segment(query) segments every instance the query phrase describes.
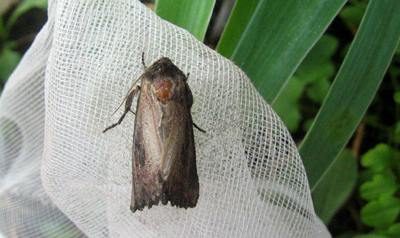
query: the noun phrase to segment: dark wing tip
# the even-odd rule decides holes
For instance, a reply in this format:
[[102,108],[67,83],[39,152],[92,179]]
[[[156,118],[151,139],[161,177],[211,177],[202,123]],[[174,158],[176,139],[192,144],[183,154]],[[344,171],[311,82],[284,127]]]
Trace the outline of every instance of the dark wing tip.
[[196,207],[199,195],[198,190],[198,186],[197,189],[178,190],[174,190],[172,189],[168,191],[167,189],[166,194],[167,200],[171,202],[171,206],[174,206],[187,209],[187,208],[191,208]]
[[149,209],[153,206],[159,205],[160,200],[162,204],[165,205],[168,203],[168,199],[167,199],[165,194],[163,193],[159,194],[161,195],[147,196],[146,196],[143,198],[137,199],[132,202],[130,209],[133,213],[134,212],[138,210],[141,211],[146,207],[150,208]]
[[168,201],[170,201],[171,205],[171,206],[175,206],[181,208],[186,208],[184,209],[196,207],[198,198],[198,193],[197,196],[185,197],[180,196],[176,197],[168,197],[164,194],[159,195],[161,196],[156,196],[151,199],[144,199],[136,200],[134,204],[131,204],[130,210],[134,213],[138,210],[143,211],[145,207],[148,207],[149,209],[153,206],[159,205],[160,200],[163,205],[167,205]]

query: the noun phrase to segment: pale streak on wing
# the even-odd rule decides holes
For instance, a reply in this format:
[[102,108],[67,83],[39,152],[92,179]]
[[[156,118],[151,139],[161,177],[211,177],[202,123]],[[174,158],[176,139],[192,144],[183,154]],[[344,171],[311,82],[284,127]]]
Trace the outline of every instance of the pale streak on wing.
[[[161,155],[162,151],[160,151],[160,148],[162,148],[162,138],[159,136],[157,128],[158,128],[158,124],[157,122],[160,115],[158,114],[161,114],[156,112],[161,110],[155,107],[156,104],[158,108],[158,103],[159,103],[155,97],[156,96],[150,95],[148,94],[147,89],[144,94],[144,95],[149,103],[145,106],[149,107],[150,111],[145,110],[145,113],[151,114],[151,118],[152,118],[151,122],[152,124],[151,126],[144,123],[143,130],[144,143],[146,144],[145,148],[149,150],[147,154],[153,156],[153,158],[149,158],[156,164],[162,162]],[[149,114],[144,117],[149,117]],[[157,143],[153,143],[156,141],[157,139]],[[146,122],[146,120],[143,121]]]
[[189,112],[185,112],[185,106],[180,103],[174,102],[173,101],[174,105],[170,105],[169,110],[171,116],[168,125],[166,125],[170,127],[169,135],[164,142],[162,149],[161,166],[162,176],[164,180],[166,180],[174,164],[176,159],[182,157],[182,149],[185,142],[186,135],[184,135],[185,131],[186,127],[186,122],[187,118],[180,115],[185,115]]

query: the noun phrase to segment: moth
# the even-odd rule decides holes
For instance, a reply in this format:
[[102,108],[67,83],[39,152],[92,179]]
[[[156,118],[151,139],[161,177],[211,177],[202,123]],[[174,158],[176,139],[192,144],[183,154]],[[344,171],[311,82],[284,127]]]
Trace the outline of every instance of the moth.
[[[195,207],[199,196],[199,186],[196,162],[196,156],[193,130],[195,126],[199,131],[206,132],[192,122],[191,109],[193,102],[193,97],[187,81],[188,77],[168,58],[164,57],[153,63],[150,67],[146,68],[143,53],[142,60],[145,71],[136,81],[129,90],[124,100],[118,108],[119,109],[125,100],[125,110],[118,122],[106,128],[103,133],[121,123],[126,115],[130,111],[136,115],[132,151],[132,170],[133,178],[131,204],[130,208],[132,212],[156,205],[160,202],[165,205],[170,201],[171,205],[184,208]],[[139,93],[136,113],[131,110],[133,99]],[[141,79],[141,86],[134,85]]]

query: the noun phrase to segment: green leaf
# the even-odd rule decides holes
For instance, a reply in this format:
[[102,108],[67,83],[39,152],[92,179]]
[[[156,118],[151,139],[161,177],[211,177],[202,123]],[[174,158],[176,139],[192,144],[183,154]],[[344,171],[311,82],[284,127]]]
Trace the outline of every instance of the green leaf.
[[328,77],[324,77],[317,80],[307,88],[307,96],[315,102],[318,103],[322,103],[327,94],[328,94],[331,84]]
[[361,21],[366,9],[368,3],[359,1],[354,1],[355,5],[349,5],[343,8],[339,15],[340,17],[343,21],[351,30],[355,32],[360,24]]
[[289,82],[287,86],[285,87],[273,106],[274,111],[277,113],[284,123],[289,130],[290,131],[295,131],[299,124],[301,117],[299,106],[299,100],[302,94],[305,84],[297,78],[293,77]]
[[397,142],[400,142],[400,121],[398,121],[395,126],[395,138]]
[[20,16],[33,8],[39,8],[45,10],[47,10],[47,6],[48,6],[47,2],[49,2],[46,0],[25,0],[21,2],[13,12],[10,17],[7,23],[6,28],[6,29],[10,30],[12,26],[13,26],[15,22]]
[[372,234],[366,234],[364,235],[358,235],[351,238],[388,238],[387,236]]
[[381,229],[386,228],[393,224],[399,214],[400,210],[400,199],[388,196],[381,196],[378,200],[374,200],[366,204],[361,210],[361,220],[366,224],[372,227]]
[[395,102],[399,104],[400,104],[400,91],[399,93],[398,91],[394,93],[393,97]]
[[332,61],[331,63],[331,58],[336,51],[338,47],[339,42],[335,37],[325,34],[318,41],[304,59],[301,64],[296,71],[295,75],[299,77],[307,83],[310,83],[317,80],[321,78],[334,76],[335,70]]
[[387,230],[382,230],[375,232],[380,235],[384,235],[385,237],[396,238],[400,237],[400,223],[395,223],[395,224],[390,226]]
[[238,43],[246,28],[249,23],[252,16],[260,0],[236,0],[235,4],[223,33],[218,43],[216,50],[222,55],[227,58],[231,57]]
[[389,232],[385,233],[391,237],[400,237],[400,223],[397,223],[389,227],[388,231]]
[[380,196],[389,196],[394,194],[400,187],[400,186],[393,178],[386,176],[382,174],[375,174],[373,177],[372,181],[365,182],[365,183],[360,186],[360,193],[361,197],[368,201],[370,201],[374,199],[376,199]]
[[333,64],[330,60],[336,50],[338,43],[337,39],[328,35],[324,35],[316,44],[301,64],[296,72],[295,76],[291,78],[274,103],[273,108],[281,118],[284,123],[291,132],[296,131],[301,120],[300,107],[299,101],[302,95],[304,90],[306,90],[308,96],[315,101],[321,103],[329,90],[330,84],[328,78],[332,77],[335,72]]
[[254,12],[231,57],[231,58],[250,78],[258,90],[268,103],[272,104],[302,60],[319,38],[346,1],[342,0],[330,1],[332,0],[307,1],[289,0],[285,1],[267,0],[260,0]]
[[17,66],[21,60],[21,56],[19,52],[14,51],[8,47],[5,47],[0,55],[0,79],[4,84]]
[[304,122],[303,129],[304,131],[308,131],[311,127],[315,118],[312,118],[308,119]]
[[297,75],[303,81],[311,83],[309,84],[306,89],[307,96],[315,102],[322,104],[322,103],[328,92],[331,85],[329,79],[335,75],[336,70],[331,58],[336,51],[338,47],[338,40],[334,37],[326,34],[322,36],[303,61],[297,70],[295,75]]
[[8,33],[6,29],[5,28],[3,20],[3,16],[0,16],[0,39],[2,40],[7,38],[8,37]]
[[215,0],[157,0],[155,7],[155,11],[157,15],[166,20],[174,24],[187,30],[199,40],[203,41],[210,19],[214,8]]
[[324,102],[310,130],[307,134],[299,150],[306,168],[310,184],[313,191],[329,166],[340,153],[357,127],[375,94],[387,69],[398,43],[400,34],[400,3],[389,0],[371,0],[362,23],[353,43],[339,71],[327,97]]
[[361,161],[361,165],[367,168],[370,168],[373,172],[378,173],[384,172],[387,168],[390,168],[396,165],[396,160],[398,160],[399,156],[399,152],[393,148],[386,144],[382,143],[380,143],[363,155]]
[[347,231],[343,233],[342,233],[339,235],[335,236],[335,238],[353,238],[359,233],[357,233],[354,231]]
[[313,193],[315,210],[317,214],[326,225],[327,225],[333,216],[349,197],[354,188],[356,184],[357,178],[357,164],[354,157],[350,151],[345,150],[335,161],[327,172],[324,179]]

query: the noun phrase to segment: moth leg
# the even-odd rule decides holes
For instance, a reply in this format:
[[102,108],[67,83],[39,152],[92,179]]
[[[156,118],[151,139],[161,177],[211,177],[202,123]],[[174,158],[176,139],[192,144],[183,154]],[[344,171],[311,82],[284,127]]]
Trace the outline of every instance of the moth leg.
[[193,125],[195,128],[201,132],[206,133],[206,131],[202,129],[194,123],[193,124]]
[[136,88],[129,93],[126,99],[125,104],[125,108],[124,112],[118,121],[118,122],[113,124],[105,129],[102,133],[104,133],[110,129],[111,129],[122,123],[123,120],[126,115],[129,111],[135,114],[131,109],[133,99],[136,94],[140,89],[140,86],[136,86]]

